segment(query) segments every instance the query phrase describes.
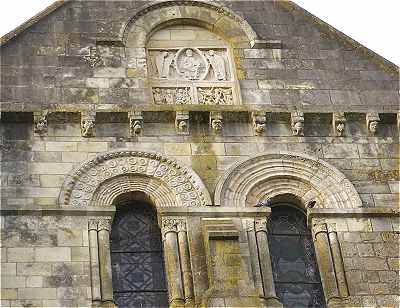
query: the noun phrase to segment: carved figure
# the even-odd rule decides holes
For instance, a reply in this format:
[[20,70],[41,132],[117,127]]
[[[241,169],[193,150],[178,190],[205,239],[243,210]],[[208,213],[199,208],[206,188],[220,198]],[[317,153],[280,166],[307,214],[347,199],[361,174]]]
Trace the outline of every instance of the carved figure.
[[371,121],[369,124],[369,130],[371,134],[375,134],[377,132],[378,122],[379,121]]
[[38,120],[35,127],[34,132],[38,134],[45,134],[47,132],[48,124],[47,117],[46,115],[42,115]]
[[189,104],[191,103],[191,99],[188,87],[187,89],[185,89],[181,88],[177,90],[176,99],[176,104]]
[[195,80],[199,79],[200,63],[193,55],[193,50],[191,49],[187,49],[184,57],[182,63],[182,67],[185,79],[194,80]]
[[90,119],[87,119],[82,121],[82,136],[85,137],[90,137],[94,135],[94,130],[95,124],[94,120]]
[[303,136],[304,134],[304,123],[300,121],[298,121],[294,123],[292,127],[292,131],[294,136]]
[[233,101],[232,90],[228,88],[200,88],[198,89],[199,93],[199,102],[200,104],[211,105],[229,105],[233,104]]
[[224,57],[218,54],[213,50],[209,50],[206,56],[210,63],[215,75],[218,80],[226,80],[227,78],[226,70]]
[[367,113],[366,116],[368,130],[371,135],[375,135],[377,132],[380,119],[379,114],[377,113]]
[[157,55],[156,58],[156,64],[158,73],[160,78],[164,78],[165,79],[169,77],[170,72],[170,68],[172,64],[174,58],[172,54],[171,55],[168,51],[164,51]]
[[137,120],[136,121],[132,121],[131,124],[131,131],[133,135],[140,135],[142,131],[142,126],[141,121]]
[[223,126],[222,120],[218,119],[214,119],[213,121],[212,119],[212,127],[213,131],[217,134],[220,134],[222,132]]
[[345,124],[343,122],[339,122],[336,127],[337,134],[338,136],[342,136],[343,132],[344,132]]
[[178,130],[182,132],[185,132],[187,128],[187,124],[186,121],[182,120],[180,122],[179,120],[178,126]]
[[161,89],[159,88],[154,88],[153,91],[154,102],[157,104],[162,104],[163,102],[163,94],[162,96]]

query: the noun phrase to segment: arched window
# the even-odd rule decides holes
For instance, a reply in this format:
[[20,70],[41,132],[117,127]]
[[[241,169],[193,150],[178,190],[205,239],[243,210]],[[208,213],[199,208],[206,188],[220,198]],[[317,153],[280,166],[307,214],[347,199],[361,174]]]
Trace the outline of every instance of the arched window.
[[127,202],[117,205],[116,215],[113,223],[111,233],[111,255],[113,284],[114,300],[118,307],[168,307],[168,295],[164,267],[161,236],[157,221],[156,213],[152,206],[146,202],[134,201]]
[[317,308],[326,307],[319,273],[316,261],[314,247],[311,234],[306,224],[306,217],[302,211],[294,206],[282,204],[272,207],[272,212],[269,219],[268,226],[268,239],[272,265],[276,293],[285,308],[288,307],[298,308],[303,307],[313,307]]

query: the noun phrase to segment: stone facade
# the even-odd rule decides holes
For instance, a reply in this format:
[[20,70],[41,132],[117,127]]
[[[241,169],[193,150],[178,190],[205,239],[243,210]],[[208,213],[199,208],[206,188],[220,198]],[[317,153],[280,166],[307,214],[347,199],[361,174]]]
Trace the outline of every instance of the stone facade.
[[304,210],[312,236],[327,307],[397,307],[399,303],[399,97],[398,68],[288,1],[60,1],[1,40],[1,170],[1,306],[68,307],[113,306],[113,294],[109,240],[114,214],[124,196],[139,191],[156,209],[162,236],[170,307],[280,307],[281,303],[276,295],[268,245],[267,219],[275,204],[290,203]]

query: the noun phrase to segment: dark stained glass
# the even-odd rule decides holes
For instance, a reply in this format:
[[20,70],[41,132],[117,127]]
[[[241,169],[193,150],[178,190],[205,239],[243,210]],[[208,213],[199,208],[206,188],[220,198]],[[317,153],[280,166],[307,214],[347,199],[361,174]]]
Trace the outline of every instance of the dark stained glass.
[[111,257],[113,278],[114,300],[118,307],[122,308],[139,307],[168,307],[168,297],[165,274],[160,231],[157,223],[155,211],[148,204],[135,203],[130,205],[118,208],[113,224],[111,234]]
[[268,239],[274,278],[275,286],[277,294],[285,308],[288,307],[298,308],[305,307],[326,307],[325,301],[315,256],[314,248],[311,235],[306,224],[306,216],[299,210],[293,207],[285,205],[279,205],[272,208],[272,212],[269,219],[268,226]]

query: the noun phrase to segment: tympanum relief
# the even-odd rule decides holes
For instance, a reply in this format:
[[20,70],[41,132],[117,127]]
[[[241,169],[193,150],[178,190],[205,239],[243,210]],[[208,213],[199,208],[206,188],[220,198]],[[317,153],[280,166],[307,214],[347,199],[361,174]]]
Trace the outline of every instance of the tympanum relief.
[[227,48],[201,48],[186,47],[182,48],[166,48],[162,49],[156,48],[148,49],[149,64],[149,73],[151,81],[154,103],[159,104],[190,104],[213,105],[230,105],[235,104],[234,80],[228,52]]

